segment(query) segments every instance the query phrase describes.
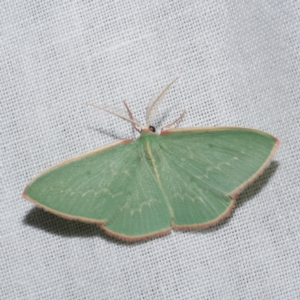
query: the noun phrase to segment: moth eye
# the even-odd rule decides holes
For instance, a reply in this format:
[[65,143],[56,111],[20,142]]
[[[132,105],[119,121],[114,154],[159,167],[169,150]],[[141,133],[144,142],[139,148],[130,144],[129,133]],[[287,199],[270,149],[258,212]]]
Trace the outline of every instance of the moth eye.
[[149,131],[154,132],[156,131],[155,127],[151,125],[149,127]]

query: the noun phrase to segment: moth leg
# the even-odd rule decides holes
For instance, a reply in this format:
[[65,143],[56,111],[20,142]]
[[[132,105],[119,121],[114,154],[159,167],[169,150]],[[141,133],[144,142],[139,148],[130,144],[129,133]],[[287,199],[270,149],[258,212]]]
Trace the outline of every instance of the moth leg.
[[181,120],[184,116],[186,112],[186,109],[184,109],[184,110],[180,116],[173,122],[164,126],[161,130],[161,132],[162,132],[167,129],[168,129],[172,126],[174,125]]
[[[134,121],[134,118],[132,113],[127,104],[125,100],[123,102],[126,108],[128,113],[131,120]],[[140,134],[141,132],[142,131],[138,129],[134,123],[132,123],[132,125],[136,131],[137,130]]]

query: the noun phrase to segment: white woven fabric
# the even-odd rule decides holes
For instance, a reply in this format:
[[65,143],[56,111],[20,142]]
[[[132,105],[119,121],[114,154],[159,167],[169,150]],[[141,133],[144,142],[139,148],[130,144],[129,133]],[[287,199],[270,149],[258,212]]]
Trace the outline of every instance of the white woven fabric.
[[[299,49],[300,39],[299,29],[300,6],[296,1],[158,1],[4,1],[1,5],[1,49],[0,86],[2,130],[1,155],[0,299],[257,299],[300,299],[300,204],[299,172],[300,168]],[[65,220],[39,209],[21,197],[22,190],[31,178],[46,168],[68,158],[99,147],[118,139],[129,138],[134,135],[130,124],[84,104],[89,102],[123,110],[122,100],[126,99],[137,119],[144,123],[145,107],[150,99],[178,75],[180,79],[169,91],[159,109],[155,124],[160,126],[175,120],[186,106],[188,112],[178,127],[227,125],[251,127],[266,131],[280,138],[281,145],[270,166],[259,179],[241,194],[233,214],[217,226],[203,231],[173,232],[169,235],[141,243],[127,244],[109,237],[94,225]]]

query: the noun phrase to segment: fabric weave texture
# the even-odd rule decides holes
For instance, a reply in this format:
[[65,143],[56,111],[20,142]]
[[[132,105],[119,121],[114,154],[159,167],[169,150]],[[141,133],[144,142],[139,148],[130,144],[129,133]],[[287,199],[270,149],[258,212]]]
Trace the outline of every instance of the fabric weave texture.
[[[3,1],[1,12],[1,49],[0,86],[1,108],[0,212],[0,299],[257,299],[300,299],[300,187],[299,183],[300,157],[299,19],[300,7],[296,1],[252,1],[248,3],[233,1],[54,1],[50,2],[18,1]],[[196,231],[174,231],[166,236],[139,243],[126,243],[108,236],[97,226],[63,219],[39,209],[21,197],[25,185],[35,176],[45,169],[62,161],[120,139],[137,137],[130,124],[94,108],[86,106],[87,102],[102,105],[121,114],[127,114],[122,102],[126,100],[136,119],[143,123],[148,102],[176,77],[181,77],[166,94],[157,111],[153,125],[159,128],[175,120],[186,107],[187,113],[177,127],[213,126],[241,126],[264,130],[279,138],[281,144],[272,162],[262,175],[238,197],[236,207],[231,216],[212,228]]]

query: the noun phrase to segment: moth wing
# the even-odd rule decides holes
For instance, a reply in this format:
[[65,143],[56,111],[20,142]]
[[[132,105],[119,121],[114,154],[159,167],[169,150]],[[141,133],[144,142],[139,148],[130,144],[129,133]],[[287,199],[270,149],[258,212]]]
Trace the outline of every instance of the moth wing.
[[264,132],[252,129],[232,127],[198,128],[176,129],[165,131],[160,137],[161,154],[155,159],[159,162],[159,171],[162,185],[173,211],[173,227],[178,228],[206,227],[214,224],[229,214],[234,205],[237,195],[249,184],[259,176],[268,165],[278,146],[279,142],[276,138]]
[[126,240],[137,240],[170,232],[170,214],[156,181],[151,163],[146,159],[142,149],[138,144],[138,141],[127,143],[121,141],[59,164],[47,170],[32,180],[24,191],[24,197],[46,210],[63,217],[87,222],[96,223],[110,234]]

